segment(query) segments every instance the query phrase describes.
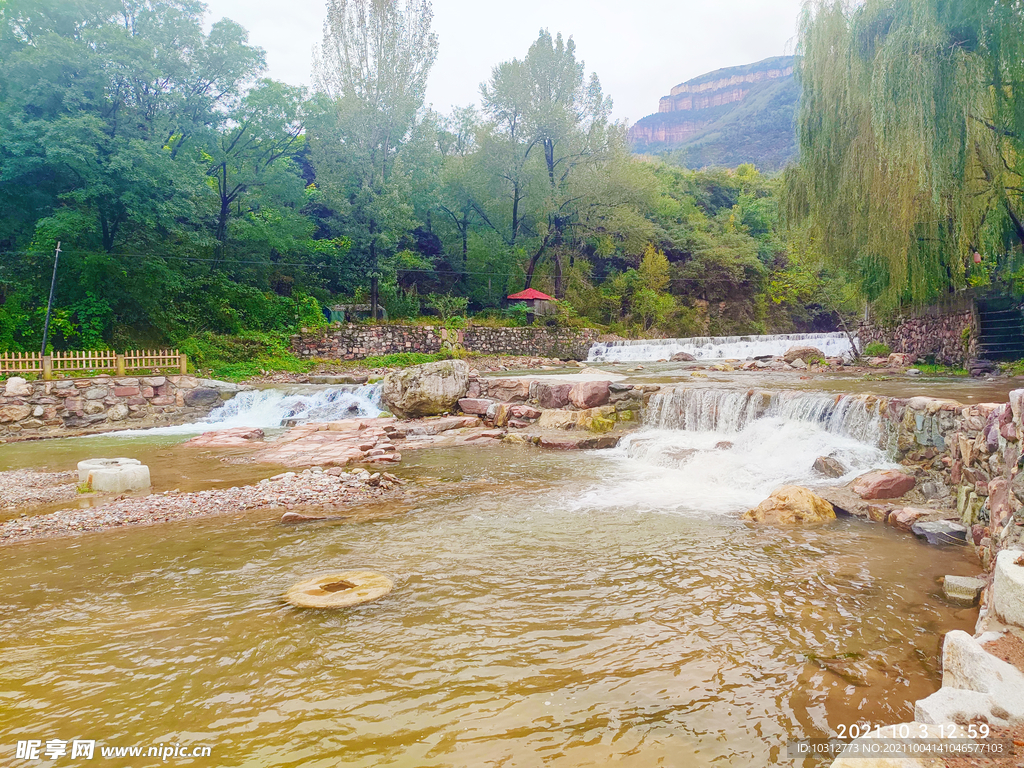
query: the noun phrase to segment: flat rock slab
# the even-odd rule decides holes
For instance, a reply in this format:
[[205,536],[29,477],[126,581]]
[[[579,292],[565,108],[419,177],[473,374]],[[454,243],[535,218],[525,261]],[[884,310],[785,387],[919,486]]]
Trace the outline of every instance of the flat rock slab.
[[980,596],[986,585],[984,580],[976,578],[946,575],[943,582],[943,591],[946,597],[957,604],[967,607],[972,607],[978,603]]
[[584,450],[607,449],[617,447],[620,437],[611,435],[594,436],[582,435],[558,435],[554,436],[541,436],[538,443],[540,447],[557,450]]
[[916,522],[911,527],[911,531],[920,538],[926,539],[930,545],[966,545],[969,532],[967,527],[958,522],[946,520],[927,522]]
[[204,433],[187,441],[185,445],[196,447],[230,447],[247,446],[256,441],[261,441],[265,435],[264,431],[258,428],[238,427]]

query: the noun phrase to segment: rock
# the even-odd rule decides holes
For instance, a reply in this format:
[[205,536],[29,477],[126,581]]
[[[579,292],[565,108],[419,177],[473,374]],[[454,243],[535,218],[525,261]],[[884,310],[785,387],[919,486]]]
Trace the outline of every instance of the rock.
[[992,607],[997,617],[1008,624],[1024,628],[1024,565],[1018,564],[1018,560],[1024,561],[1024,552],[1016,550],[1003,550],[997,555],[994,573],[992,591]]
[[0,407],[0,424],[5,423],[17,422],[27,418],[31,415],[33,409],[29,406],[13,405]]
[[219,391],[211,388],[196,388],[188,391],[184,395],[184,405],[191,407],[211,407],[219,405],[223,402]]
[[968,537],[968,528],[960,523],[952,521],[942,520],[929,522],[916,522],[911,525],[911,530],[917,537],[925,539],[932,545],[943,545],[947,544],[966,545]]
[[257,428],[243,427],[207,432],[191,439],[184,444],[197,447],[230,447],[247,445],[264,437],[264,430]]
[[943,581],[943,590],[946,597],[952,601],[965,607],[973,607],[978,603],[981,593],[986,585],[985,581],[976,578],[946,575]]
[[511,408],[512,416],[518,419],[534,420],[540,417],[541,411],[530,406],[524,405],[516,405]]
[[909,493],[916,485],[916,479],[912,476],[898,470],[881,470],[866,474],[855,480],[851,487],[853,491],[866,500],[897,498]]
[[544,436],[540,438],[539,445],[544,448],[562,450],[609,449],[617,446],[619,438],[612,436],[601,436],[597,437],[582,435],[560,435],[558,436]]
[[[905,368],[911,365],[915,362],[914,356],[906,353],[891,353],[887,360],[887,366],[891,368]],[[919,370],[917,374],[921,374]]]
[[773,492],[770,497],[754,509],[744,514],[743,519],[756,522],[782,524],[817,523],[836,519],[834,508],[829,502],[806,489],[796,486],[785,486]]
[[906,369],[906,374],[909,376],[922,376],[922,371],[918,369],[914,368]]
[[824,456],[816,459],[813,465],[813,470],[828,477],[837,478],[844,476],[848,470],[837,460],[831,457]]
[[608,402],[610,395],[609,381],[588,381],[573,385],[569,393],[569,401],[576,407],[580,409],[588,409],[602,406]]
[[466,394],[469,384],[469,366],[464,360],[447,360],[413,367],[388,374],[384,377],[382,389],[382,400],[389,411],[402,418],[436,415],[450,411]]
[[33,387],[26,379],[19,377],[11,377],[5,382],[4,393],[4,397],[30,397],[33,392]]
[[895,511],[888,516],[888,524],[900,530],[911,532],[914,526],[920,519],[932,513],[932,510],[925,509],[903,508]]
[[942,498],[946,497],[949,493],[948,487],[940,481],[928,481],[922,484],[921,489],[922,494],[927,500]]
[[967,367],[972,377],[981,377],[987,375],[992,375],[998,373],[998,365],[992,361],[983,359],[970,360]]
[[491,405],[494,405],[494,402],[488,399],[478,398],[463,398],[458,401],[458,406],[464,413],[474,415],[485,415]]
[[824,360],[825,356],[823,352],[817,348],[806,346],[793,346],[783,355],[783,360],[791,365],[798,360],[806,364],[810,360],[815,359]]
[[674,354],[670,358],[671,362],[693,362],[697,359],[692,355],[688,353],[684,352],[679,352]]
[[84,396],[86,400],[94,401],[106,398],[108,394],[108,389],[105,387],[91,387],[85,391]]
[[129,408],[127,404],[123,403],[118,403],[111,407],[107,414],[109,421],[122,421],[129,417]]
[[1012,517],[1013,511],[1010,504],[1010,481],[1000,477],[992,480],[988,485],[989,498],[987,504],[990,514],[990,525],[993,529],[997,526],[1002,525]]
[[807,363],[800,359],[795,359],[791,364],[792,368],[799,370],[806,370],[808,367]]
[[569,384],[554,384],[538,383],[536,386],[536,395],[540,409],[558,409],[566,407],[569,403],[569,394],[573,385]]
[[942,665],[943,671],[942,688],[935,694],[917,702],[915,709],[915,719],[924,723],[939,724],[983,718],[992,725],[1004,726],[1008,724],[1016,725],[1024,722],[1024,674],[1015,667],[987,652],[978,641],[965,632],[956,629],[947,634],[943,646]]
[[487,393],[490,399],[502,402],[526,402],[530,396],[530,384],[528,380],[513,378],[496,378],[487,380]]

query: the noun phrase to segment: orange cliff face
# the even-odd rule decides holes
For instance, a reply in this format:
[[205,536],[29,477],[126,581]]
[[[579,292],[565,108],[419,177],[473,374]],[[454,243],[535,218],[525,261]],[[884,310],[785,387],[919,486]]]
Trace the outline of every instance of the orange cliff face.
[[630,128],[629,135],[634,146],[643,147],[653,145],[677,145],[703,131],[721,115],[722,110],[706,111],[742,102],[756,89],[761,88],[763,83],[793,77],[795,62],[794,57],[778,57],[747,66],[719,70],[675,86],[668,96],[660,98],[659,111],[644,118]]

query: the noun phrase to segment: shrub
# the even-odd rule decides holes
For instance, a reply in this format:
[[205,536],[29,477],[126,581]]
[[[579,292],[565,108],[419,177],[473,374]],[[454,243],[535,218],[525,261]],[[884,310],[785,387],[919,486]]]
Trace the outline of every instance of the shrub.
[[891,353],[891,348],[886,344],[878,342],[871,342],[865,346],[863,353],[865,356],[872,357],[888,357]]

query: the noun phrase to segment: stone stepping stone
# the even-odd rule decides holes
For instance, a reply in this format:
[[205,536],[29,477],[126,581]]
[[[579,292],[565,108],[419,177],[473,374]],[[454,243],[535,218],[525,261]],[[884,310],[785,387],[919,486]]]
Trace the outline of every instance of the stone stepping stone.
[[296,584],[285,595],[285,599],[294,606],[306,608],[336,608],[349,607],[377,600],[392,591],[394,585],[391,579],[383,574],[373,571],[348,571],[328,574]]

